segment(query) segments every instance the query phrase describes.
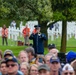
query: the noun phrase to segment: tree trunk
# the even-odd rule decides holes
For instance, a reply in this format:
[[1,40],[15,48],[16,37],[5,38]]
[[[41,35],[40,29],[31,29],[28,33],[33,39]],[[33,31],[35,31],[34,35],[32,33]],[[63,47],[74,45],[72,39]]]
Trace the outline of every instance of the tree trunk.
[[66,40],[67,36],[66,37],[67,33],[67,21],[62,21],[62,34],[61,43],[61,47],[60,52],[64,52],[65,54],[66,50],[66,46],[67,42]]
[[44,33],[47,37],[47,41],[44,42],[44,46],[47,47],[48,43],[48,39],[47,30],[47,21],[39,21],[39,23],[41,26],[41,33]]

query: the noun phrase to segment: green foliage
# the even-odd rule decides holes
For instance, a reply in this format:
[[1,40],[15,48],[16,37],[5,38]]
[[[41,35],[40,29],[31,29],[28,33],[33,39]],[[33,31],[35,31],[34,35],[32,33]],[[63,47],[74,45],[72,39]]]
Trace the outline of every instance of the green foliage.
[[53,15],[54,19],[54,20],[58,21],[66,19],[65,15],[64,17],[62,13],[63,12],[56,11],[56,13],[55,11]]
[[10,11],[9,7],[6,7],[7,3],[6,2],[2,2],[2,0],[1,0],[0,5],[0,17],[2,18],[6,18],[7,16],[10,12]]
[[52,11],[51,6],[51,2],[48,0],[38,0],[37,4],[37,8],[38,12],[40,12],[42,16],[42,20],[44,21],[45,20],[50,20],[51,19],[53,14]]
[[70,21],[72,20],[76,20],[76,0],[0,0],[0,18],[10,18],[24,20],[22,19],[29,20],[34,20],[38,19],[36,20],[41,19],[43,21],[54,19],[52,20],[66,20]]
[[29,20],[35,20],[40,19],[45,20],[49,19],[50,20],[52,16],[53,12],[52,14],[51,4],[50,0],[1,0],[0,3],[1,4],[0,7],[0,13],[1,11],[0,16],[2,18],[10,18],[24,20],[22,19]]
[[54,20],[64,20],[69,21],[76,20],[76,0],[50,0],[52,4],[52,7],[54,14],[53,13],[54,17],[53,15]]

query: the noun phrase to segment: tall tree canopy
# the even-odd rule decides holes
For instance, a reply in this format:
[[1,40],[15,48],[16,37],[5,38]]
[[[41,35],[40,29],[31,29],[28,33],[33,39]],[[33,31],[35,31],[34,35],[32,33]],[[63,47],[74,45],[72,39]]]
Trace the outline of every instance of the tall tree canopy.
[[55,20],[60,21],[61,19],[62,23],[62,33],[61,46],[61,52],[66,52],[66,48],[67,40],[66,42],[67,35],[66,37],[67,33],[67,21],[72,21],[76,20],[76,0],[50,0],[52,4],[53,14],[53,18],[55,22]]
[[52,11],[51,7],[50,0],[0,0],[0,12],[1,10],[0,14],[1,12],[0,16],[2,19],[5,14],[5,17],[3,18],[13,18],[14,17],[18,19],[18,18],[21,19],[29,20],[30,18],[30,20],[33,19],[31,20],[37,19],[41,18],[39,19],[44,20],[49,19],[50,20],[52,16]]
[[56,20],[64,20],[71,21],[76,20],[76,0],[51,0],[53,13],[55,13],[53,15],[53,19]]

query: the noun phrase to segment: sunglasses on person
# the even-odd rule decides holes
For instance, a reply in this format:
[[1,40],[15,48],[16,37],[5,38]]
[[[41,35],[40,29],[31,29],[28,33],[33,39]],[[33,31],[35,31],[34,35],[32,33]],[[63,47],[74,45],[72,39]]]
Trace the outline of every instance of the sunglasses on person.
[[11,66],[12,67],[16,66],[16,64],[8,64],[5,66],[10,67]]
[[65,72],[64,75],[73,75],[73,72]]

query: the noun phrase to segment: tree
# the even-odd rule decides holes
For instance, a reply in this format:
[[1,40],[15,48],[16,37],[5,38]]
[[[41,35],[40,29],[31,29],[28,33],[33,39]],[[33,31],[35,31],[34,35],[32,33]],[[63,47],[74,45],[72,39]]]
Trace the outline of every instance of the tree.
[[[32,18],[38,20],[38,21],[41,26],[41,31],[45,33],[46,33],[47,36],[47,27],[48,29],[47,24],[52,18],[52,16],[53,12],[52,14],[51,4],[50,0],[29,0],[31,1],[27,0],[26,1],[26,3],[25,4],[27,8],[31,10],[34,14],[35,15],[31,17],[34,17]],[[46,42],[45,46],[47,46],[48,43]]]
[[50,0],[52,4],[53,13],[53,17],[54,21],[60,21],[61,19],[62,23],[62,36],[61,43],[61,47],[60,51],[62,52],[66,52],[66,48],[67,40],[66,42],[67,35],[66,37],[67,33],[67,21],[71,21],[76,20],[76,0]]
[[10,12],[10,11],[9,7],[6,7],[6,4],[8,3],[4,2],[2,1],[4,0],[0,0],[0,18],[6,18],[7,16]]

